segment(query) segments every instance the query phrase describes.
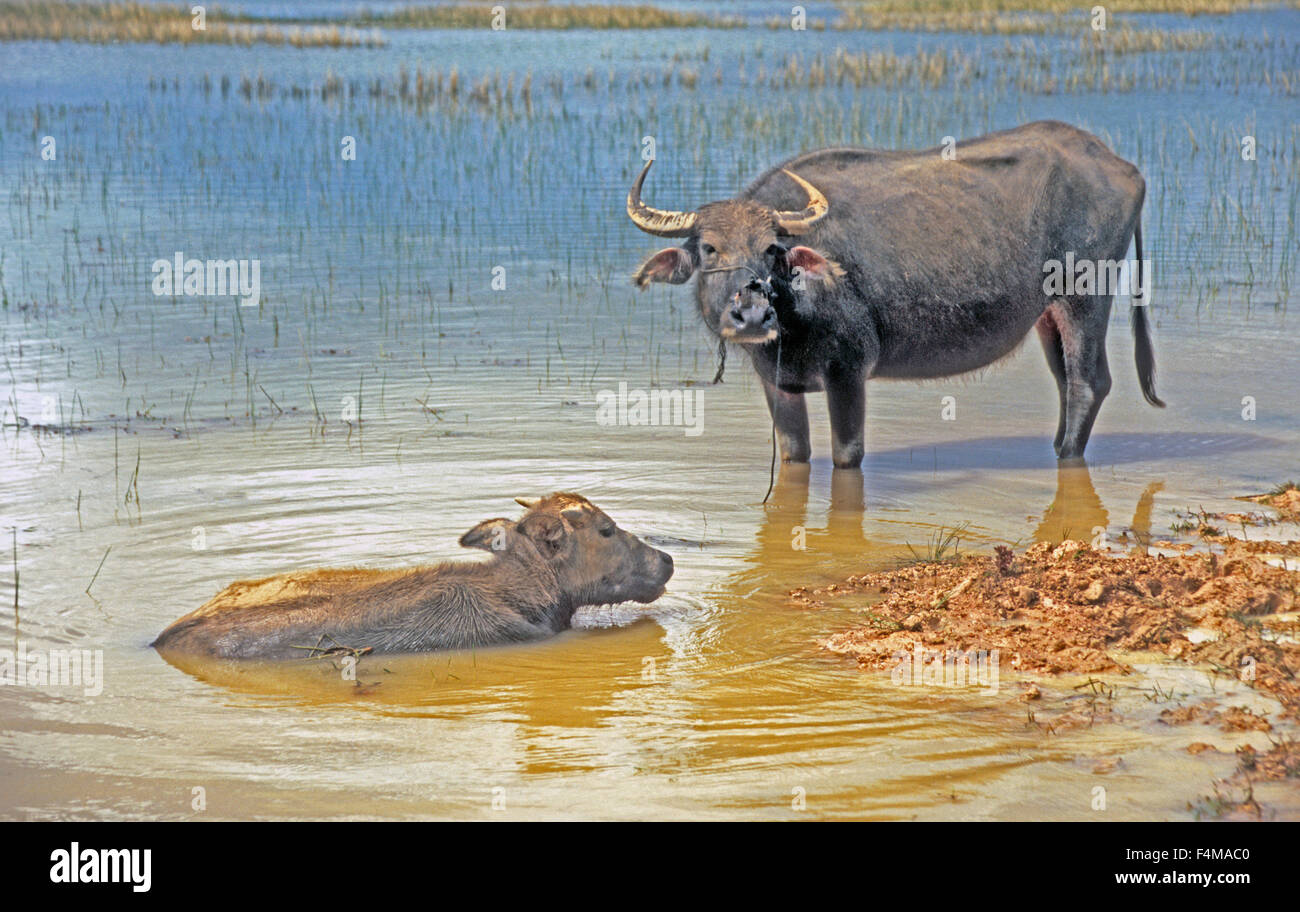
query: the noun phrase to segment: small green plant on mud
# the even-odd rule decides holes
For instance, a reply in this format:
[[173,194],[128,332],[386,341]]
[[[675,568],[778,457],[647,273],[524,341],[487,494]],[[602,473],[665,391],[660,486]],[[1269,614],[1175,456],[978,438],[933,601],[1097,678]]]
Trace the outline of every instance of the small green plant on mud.
[[942,526],[932,534],[926,545],[920,551],[907,542],[907,547],[912,556],[910,563],[925,563],[951,561],[958,557],[961,538],[971,524],[967,522],[949,529]]

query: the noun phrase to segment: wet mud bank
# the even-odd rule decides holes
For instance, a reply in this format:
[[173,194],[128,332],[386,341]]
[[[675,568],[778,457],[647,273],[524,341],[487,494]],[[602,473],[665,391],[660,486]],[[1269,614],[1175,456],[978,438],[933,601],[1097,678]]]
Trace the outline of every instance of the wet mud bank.
[[[1229,705],[1208,697],[1161,711],[1160,724],[1212,726],[1223,732],[1263,732],[1269,746],[1237,745],[1237,770],[1191,807],[1199,814],[1265,816],[1253,796],[1252,782],[1287,779],[1300,786],[1300,634],[1300,572],[1293,557],[1298,542],[1273,539],[1241,540],[1210,526],[1197,544],[1159,542],[1155,550],[1139,547],[1122,554],[1075,540],[1036,544],[1020,553],[1000,544],[993,551],[859,575],[819,587],[801,587],[789,592],[789,605],[800,610],[852,607],[863,622],[820,639],[823,649],[855,660],[859,667],[939,683],[996,684],[997,671],[1016,680],[1013,699],[1027,703],[1027,721],[1051,732],[1118,720],[1112,701],[1114,682],[1151,663],[1183,663],[1216,679],[1233,678],[1258,692],[1275,709]],[[1292,486],[1250,499],[1278,510],[1278,517],[1256,517],[1253,525],[1285,530],[1300,496]],[[1086,706],[1050,697],[1049,681],[1085,677]],[[1194,755],[1217,750],[1213,745],[1195,741],[1186,748]]]

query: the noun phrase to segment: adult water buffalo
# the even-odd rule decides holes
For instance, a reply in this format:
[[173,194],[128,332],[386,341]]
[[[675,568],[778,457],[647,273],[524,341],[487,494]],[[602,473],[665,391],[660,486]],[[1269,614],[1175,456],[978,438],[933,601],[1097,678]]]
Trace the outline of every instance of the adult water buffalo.
[[[927,379],[972,372],[1010,353],[1036,327],[1058,386],[1061,411],[1054,446],[1059,459],[1081,457],[1101,403],[1111,387],[1105,345],[1113,288],[1048,287],[1044,275],[1053,263],[1116,264],[1125,257],[1132,237],[1141,264],[1140,214],[1146,188],[1140,173],[1090,134],[1060,122],[1043,121],[965,141],[950,150],[896,151],[838,148],[806,153],[767,171],[735,199],[711,203],[691,212],[655,210],[640,198],[648,161],[628,194],[627,211],[636,226],[653,235],[687,238],[682,245],[654,253],[637,271],[635,283],[682,283],[698,272],[696,295],[704,321],[722,340],[745,347],[761,380],[785,461],[806,462],[811,455],[804,392],[826,390],[836,467],[859,467],[864,454],[865,382],[868,378]],[[1137,368],[1144,398],[1163,407],[1154,390],[1154,363],[1145,306],[1132,309]]]

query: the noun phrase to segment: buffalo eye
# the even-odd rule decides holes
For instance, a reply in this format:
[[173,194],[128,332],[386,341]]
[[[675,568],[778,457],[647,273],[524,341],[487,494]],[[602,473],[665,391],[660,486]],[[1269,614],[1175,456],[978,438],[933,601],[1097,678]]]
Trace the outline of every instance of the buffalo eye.
[[603,537],[608,538],[613,536],[615,532],[615,527],[611,525],[600,529],[600,535]]
[[703,255],[707,257],[711,257],[716,254],[716,250],[711,244],[701,242],[700,246],[700,250]]

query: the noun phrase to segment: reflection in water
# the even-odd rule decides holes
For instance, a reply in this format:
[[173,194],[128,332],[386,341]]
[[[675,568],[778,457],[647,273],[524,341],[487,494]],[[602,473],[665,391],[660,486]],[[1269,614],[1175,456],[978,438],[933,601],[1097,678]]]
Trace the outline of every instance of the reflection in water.
[[1089,540],[1104,531],[1109,522],[1107,512],[1094,488],[1088,467],[1081,462],[1063,461],[1057,469],[1057,489],[1052,503],[1047,507],[1033,537],[1035,542],[1057,543],[1066,539]]
[[834,469],[831,484],[831,497],[825,529],[809,529],[808,508],[811,467],[807,464],[783,464],[757,535],[757,549],[745,561],[749,566],[760,570],[765,578],[788,575],[786,571],[807,572],[811,556],[835,554],[861,554],[871,547],[863,534],[864,498],[861,471]]
[[[782,594],[792,587],[813,583],[830,575],[879,569],[914,555],[905,542],[868,538],[863,529],[864,519],[882,519],[867,513],[862,472],[838,469],[832,473],[829,504],[824,528],[811,528],[809,517],[810,466],[783,465],[756,536],[756,547],[746,556],[744,569],[730,577],[724,589],[733,596],[752,597],[759,592]],[[1052,502],[1045,508],[1031,538],[1035,542],[1058,543],[1068,538],[1093,541],[1110,527],[1109,515],[1093,483],[1088,465],[1080,461],[1058,463],[1056,488]],[[1143,546],[1150,540],[1154,498],[1164,487],[1163,481],[1153,481],[1141,492],[1130,524],[1118,532],[1132,534]]]
[[[1126,464],[1163,459],[1203,459],[1223,458],[1286,445],[1286,441],[1261,434],[1245,432],[1222,433],[1169,431],[1144,431],[1140,432],[1097,432],[1090,438],[1087,458],[1094,465]],[[1003,435],[960,439],[935,443],[928,448],[935,463],[950,468],[985,469],[996,471],[1040,469],[1049,448],[1043,435]],[[917,461],[918,447],[903,447],[871,451],[867,455],[867,467],[872,470],[878,467],[889,472],[904,472],[922,470],[930,465],[924,460]]]
[[[1033,537],[1034,542],[1058,543],[1067,539],[1090,541],[1105,533],[1109,525],[1108,514],[1094,487],[1088,467],[1081,462],[1066,461],[1058,465],[1057,488],[1053,502],[1045,511]],[[1137,540],[1144,545],[1150,540],[1151,519],[1155,495],[1164,488],[1163,481],[1149,483],[1138,500],[1130,526],[1124,531],[1132,533]]]
[[1149,545],[1151,538],[1151,524],[1155,495],[1164,489],[1164,482],[1151,482],[1144,490],[1135,508],[1134,515],[1129,530],[1144,548]]

